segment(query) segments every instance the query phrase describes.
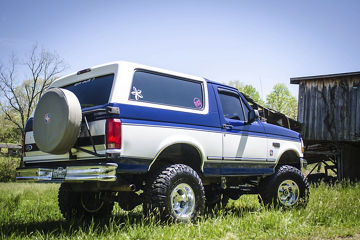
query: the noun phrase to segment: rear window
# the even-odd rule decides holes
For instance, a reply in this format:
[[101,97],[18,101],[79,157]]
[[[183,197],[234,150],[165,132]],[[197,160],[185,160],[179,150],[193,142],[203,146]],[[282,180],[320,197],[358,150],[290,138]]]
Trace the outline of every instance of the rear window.
[[71,85],[65,86],[64,88],[74,93],[77,97],[80,103],[82,108],[89,107],[106,104],[109,100],[110,94],[112,87],[114,76],[114,74],[110,74],[103,76],[97,77],[84,80]]
[[187,108],[200,110],[204,108],[203,97],[202,83],[191,80],[172,76],[153,73],[142,71],[135,71],[133,81],[129,97],[130,100],[153,103]]

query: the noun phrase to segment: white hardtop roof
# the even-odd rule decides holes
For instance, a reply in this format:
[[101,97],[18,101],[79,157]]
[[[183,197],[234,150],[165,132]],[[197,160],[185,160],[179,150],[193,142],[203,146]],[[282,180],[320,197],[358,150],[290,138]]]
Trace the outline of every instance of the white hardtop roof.
[[[52,83],[50,87],[59,87],[68,85],[85,79],[103,75],[108,74],[112,72],[116,73],[119,68],[130,69],[142,69],[176,76],[186,78],[202,81],[206,81],[204,78],[187,74],[177,72],[159,68],[131,62],[125,61],[115,61],[107,63],[98,65],[75,72],[64,76],[56,80]],[[84,71],[84,74],[79,72]]]

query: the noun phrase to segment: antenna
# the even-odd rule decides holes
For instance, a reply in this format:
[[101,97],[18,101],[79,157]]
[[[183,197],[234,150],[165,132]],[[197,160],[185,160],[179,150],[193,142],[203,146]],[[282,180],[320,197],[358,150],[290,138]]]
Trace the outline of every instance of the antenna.
[[259,77],[261,92],[261,97],[263,101],[265,101],[264,98],[263,94],[262,81],[261,76]]

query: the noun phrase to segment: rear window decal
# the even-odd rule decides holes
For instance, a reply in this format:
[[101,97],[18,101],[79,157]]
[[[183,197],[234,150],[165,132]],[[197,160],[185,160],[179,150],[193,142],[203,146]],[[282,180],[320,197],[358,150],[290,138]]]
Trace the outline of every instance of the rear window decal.
[[75,83],[74,86],[78,86],[78,85],[90,83],[94,80],[95,80],[95,78],[91,78],[80,82]]
[[132,90],[131,94],[134,95],[135,100],[138,100],[143,98],[142,94],[142,90],[138,89],[137,90],[135,86],[133,86],[133,92]]

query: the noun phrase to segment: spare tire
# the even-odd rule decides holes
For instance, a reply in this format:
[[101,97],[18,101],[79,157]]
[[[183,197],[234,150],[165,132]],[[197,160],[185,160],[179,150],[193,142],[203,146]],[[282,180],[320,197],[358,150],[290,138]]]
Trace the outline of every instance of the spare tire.
[[82,116],[81,106],[75,94],[65,89],[57,88],[51,88],[40,99],[34,113],[33,130],[34,138],[37,145],[41,151],[53,154],[63,154],[69,151],[76,141],[79,135],[81,126]]

